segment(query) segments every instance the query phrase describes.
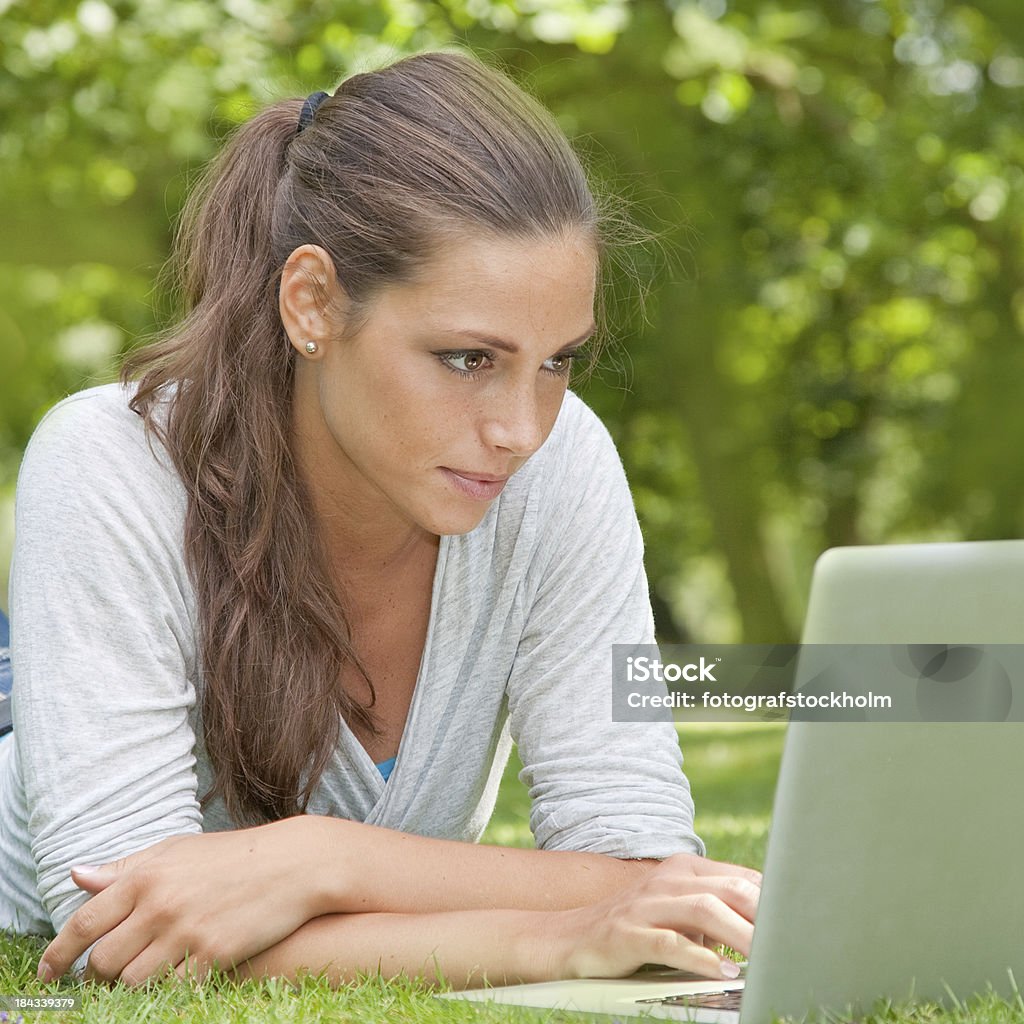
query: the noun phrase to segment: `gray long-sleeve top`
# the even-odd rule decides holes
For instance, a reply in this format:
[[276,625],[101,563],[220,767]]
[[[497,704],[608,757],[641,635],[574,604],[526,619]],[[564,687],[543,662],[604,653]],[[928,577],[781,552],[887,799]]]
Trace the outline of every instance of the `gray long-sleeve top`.
[[[339,743],[308,810],[423,835],[477,841],[489,820],[512,741],[517,742],[531,801],[530,826],[540,849],[597,852],[624,858],[657,858],[705,849],[693,831],[693,807],[674,728],[670,723],[615,723],[611,715],[611,644],[654,641],[641,535],[621,462],[606,428],[576,394],[568,392],[548,441],[510,481],[475,530],[441,537],[426,644],[394,771],[387,783],[343,721]],[[19,474],[10,598],[14,679],[14,733],[0,744],[0,927],[51,936],[89,896],[70,879],[71,865],[108,863],[173,835],[236,828],[219,798],[201,812],[197,798],[211,783],[201,724],[202,667],[197,662],[197,606],[182,554],[186,492],[158,439],[149,448],[141,420],[127,408],[130,391],[112,383],[74,394],[51,409],[33,434]]]

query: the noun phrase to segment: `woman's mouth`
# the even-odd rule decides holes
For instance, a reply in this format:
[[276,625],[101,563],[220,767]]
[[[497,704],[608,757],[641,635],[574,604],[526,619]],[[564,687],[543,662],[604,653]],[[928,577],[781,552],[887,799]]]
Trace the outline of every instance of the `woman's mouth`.
[[453,486],[462,494],[475,500],[490,501],[499,496],[509,477],[498,477],[488,474],[476,475],[469,471],[458,471],[441,467],[442,471]]

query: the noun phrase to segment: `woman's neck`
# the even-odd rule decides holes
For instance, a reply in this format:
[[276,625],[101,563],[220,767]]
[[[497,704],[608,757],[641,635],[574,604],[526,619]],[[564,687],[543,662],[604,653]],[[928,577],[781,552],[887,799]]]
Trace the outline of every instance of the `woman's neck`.
[[296,401],[293,414],[292,446],[297,469],[313,505],[317,528],[331,565],[344,577],[347,584],[359,587],[386,578],[400,578],[411,572],[417,574],[438,549],[440,538],[404,515],[378,490],[364,478],[340,449],[320,417],[310,410],[315,408],[307,395],[305,401]]

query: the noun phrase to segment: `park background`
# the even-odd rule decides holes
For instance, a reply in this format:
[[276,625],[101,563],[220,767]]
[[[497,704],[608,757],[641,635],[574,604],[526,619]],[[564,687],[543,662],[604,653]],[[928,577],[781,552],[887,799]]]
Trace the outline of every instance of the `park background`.
[[[814,560],[833,545],[1018,537],[1024,515],[1024,404],[1017,398],[1023,378],[1024,33],[1018,0],[464,0],[0,0],[0,605],[5,605],[17,466],[32,429],[47,409],[67,393],[114,379],[119,356],[162,323],[172,304],[156,283],[188,185],[231,130],[267,101],[332,88],[347,75],[424,48],[466,45],[503,68],[552,110],[602,189],[621,195],[654,242],[624,249],[609,276],[610,348],[593,377],[574,386],[611,429],[626,467],[642,525],[659,637],[663,642],[769,642],[798,640]],[[698,828],[715,856],[758,864],[763,856],[782,729],[771,726],[683,727],[683,744],[698,806]],[[529,844],[525,792],[516,789],[514,760],[488,840]]]
[[814,558],[833,544],[1018,537],[1024,510],[1022,317],[1024,26],[1017,0],[968,4],[939,0],[229,0],[0,1],[0,594],[5,598],[15,472],[31,430],[48,407],[69,391],[113,378],[117,357],[155,327],[168,299],[153,284],[189,183],[231,130],[265,101],[332,88],[346,75],[426,46],[468,45],[501,64],[554,112],[599,182],[629,199],[632,215],[659,238],[621,253],[635,274],[612,273],[612,347],[596,377],[579,391],[609,425],[625,462],[647,542],[647,563],[662,640],[774,642],[797,639]]

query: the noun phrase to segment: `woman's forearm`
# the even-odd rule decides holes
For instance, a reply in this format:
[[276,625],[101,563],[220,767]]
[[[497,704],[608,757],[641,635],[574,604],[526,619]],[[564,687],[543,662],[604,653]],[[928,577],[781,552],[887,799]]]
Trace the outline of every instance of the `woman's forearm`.
[[239,964],[230,974],[234,977],[282,977],[298,981],[303,973],[324,974],[334,986],[353,980],[361,974],[419,977],[431,982],[444,979],[455,989],[582,977],[605,978],[627,977],[644,964],[656,963],[714,978],[735,978],[739,968],[710,947],[722,942],[749,956],[760,888],[760,875],[747,869],[688,855],[668,858],[644,878],[594,905],[559,911],[513,910],[471,910],[444,912],[327,914],[308,921],[285,939],[249,958],[218,961]]
[[653,860],[622,860],[600,854],[509,848],[422,837],[356,822],[320,816],[301,816],[274,824],[289,829],[287,841],[295,845],[297,871],[305,872],[315,890],[313,905],[321,914],[378,912],[419,913],[490,909],[553,910],[574,908],[599,901],[638,880],[660,862]]
[[[236,964],[294,934],[304,924],[330,914],[412,914],[422,916],[460,911],[568,911],[596,904],[638,882],[662,865],[656,861],[621,861],[606,855],[493,847],[423,837],[341,819],[301,815],[246,829],[170,837],[90,873],[73,876],[76,883],[93,894],[87,905],[79,908],[46,950],[39,969],[54,977],[62,975],[88,947],[109,933],[120,938],[103,946],[105,967],[90,962],[98,977],[143,979],[150,975],[127,969],[148,946],[147,935],[160,935],[162,959],[178,964],[188,948],[203,961]],[[134,930],[117,927],[129,914],[136,923]]]
[[485,981],[495,985],[548,980],[563,975],[561,929],[556,926],[560,915],[535,911],[496,910],[417,914],[374,913],[325,915],[311,920],[287,938],[229,972],[235,978],[274,976],[296,980],[300,972],[325,973],[334,986],[356,979],[359,973],[377,974],[390,978],[403,974],[432,982],[444,979],[457,989],[480,985]]

